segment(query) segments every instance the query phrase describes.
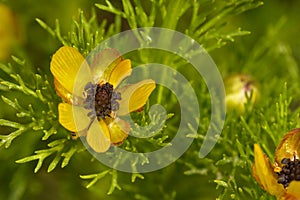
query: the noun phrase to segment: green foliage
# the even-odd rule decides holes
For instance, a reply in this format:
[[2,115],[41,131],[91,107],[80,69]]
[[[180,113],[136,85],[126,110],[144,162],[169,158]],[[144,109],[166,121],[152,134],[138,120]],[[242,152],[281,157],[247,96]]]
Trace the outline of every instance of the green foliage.
[[249,31],[244,31],[240,28],[234,31],[226,32],[222,30],[226,24],[226,20],[232,16],[237,15],[250,9],[252,9],[262,5],[262,1],[255,1],[251,0],[222,2],[223,1],[187,1],[183,0],[173,1],[153,1],[153,0],[141,2],[137,0],[132,1],[128,0],[122,0],[122,8],[118,8],[111,3],[110,1],[106,0],[106,5],[100,4],[95,5],[100,9],[112,13],[125,19],[131,29],[135,29],[139,27],[162,27],[180,31],[190,36],[204,46],[207,51],[222,47],[229,41],[234,42],[234,37],[246,35],[250,33]]
[[[198,130],[190,130],[188,137],[194,138],[194,142],[187,152],[173,164],[156,172],[144,174],[135,173],[127,174],[109,168],[93,160],[80,140],[73,140],[70,133],[59,124],[57,107],[61,99],[56,95],[52,76],[49,72],[49,66],[38,70],[20,58],[12,57],[11,64],[0,64],[0,80],[1,102],[6,108],[0,111],[0,145],[13,153],[16,148],[23,152],[23,147],[17,139],[27,141],[31,145],[24,147],[24,152],[18,154],[17,163],[37,162],[34,171],[37,176],[45,170],[55,177],[55,172],[59,170],[58,166],[73,174],[72,178],[79,175],[88,191],[97,197],[111,199],[123,198],[132,199],[245,199],[268,199],[272,198],[260,188],[252,176],[253,152],[253,143],[259,143],[268,156],[273,159],[276,146],[287,131],[299,126],[299,97],[299,65],[288,42],[277,40],[287,21],[284,17],[274,26],[270,26],[253,46],[243,45],[245,41],[236,37],[251,34],[240,27],[231,26],[230,22],[248,10],[262,6],[262,1],[248,0],[214,1],[208,0],[157,0],[133,0],[111,1],[107,0],[103,3],[97,3],[90,13],[80,10],[69,29],[65,32],[58,19],[53,28],[37,16],[36,22],[52,37],[62,45],[75,47],[85,56],[102,41],[124,30],[142,27],[162,27],[176,30],[187,34],[205,47],[212,55],[224,77],[233,73],[242,73],[251,74],[260,85],[261,97],[254,107],[248,109],[241,115],[234,112],[228,112],[224,128],[216,146],[206,158],[199,159],[198,154],[210,121],[210,96],[203,81],[190,70],[185,70],[190,67],[173,55],[157,51],[155,55],[147,51],[133,53],[125,56],[131,59],[135,65],[157,61],[168,64],[187,76],[196,90],[202,117],[194,120],[201,122]],[[169,91],[159,85],[142,112],[134,112],[131,116],[136,122],[134,135],[139,135],[139,126],[146,126],[150,131],[159,127],[159,133],[148,139],[129,137],[120,148],[134,152],[153,150],[149,147],[160,148],[168,144],[176,132],[180,118],[177,101]],[[158,102],[168,110],[166,116],[150,111],[149,106]],[[133,171],[138,163],[148,163],[147,157],[141,156],[131,162]],[[14,180],[20,180],[20,197],[27,183],[21,175]],[[106,19],[98,16],[107,16],[107,13],[112,14]]]
[[[27,79],[31,78],[31,81],[25,82],[22,77],[18,74],[13,72],[11,65],[6,66],[2,65],[2,70],[8,74],[12,80],[10,81],[0,79],[1,87],[2,85],[3,90],[10,90],[25,96],[25,98],[29,97],[33,103],[30,103],[25,106],[19,103],[19,99],[15,98],[13,100],[8,98],[4,96],[1,96],[3,102],[10,106],[16,111],[16,115],[23,123],[1,119],[0,125],[9,127],[13,128],[17,130],[7,135],[1,135],[1,145],[5,145],[5,149],[9,147],[12,141],[23,133],[29,130],[36,131],[42,130],[44,134],[42,140],[46,140],[52,135],[57,133],[56,128],[59,126],[57,120],[57,108],[56,103],[50,100],[57,99],[57,98],[52,86],[49,84],[47,76],[43,77],[39,74],[30,74],[30,78],[28,75],[26,78]],[[18,67],[25,67],[25,62],[13,57],[15,63],[21,65]],[[38,105],[44,105],[42,107]]]
[[96,10],[92,9],[92,15],[90,19],[86,19],[83,13],[83,11],[79,11],[79,20],[73,20],[71,31],[66,34],[66,36],[62,36],[59,20],[56,20],[55,27],[53,29],[46,24],[46,23],[41,20],[37,18],[36,20],[40,25],[42,27],[53,37],[60,41],[62,45],[67,46],[72,46],[77,47],[80,52],[84,55],[88,55],[101,41],[110,36],[116,33],[120,32],[121,25],[119,17],[115,17],[115,23],[109,25],[108,29],[106,29],[107,24],[107,20],[103,20],[100,24],[97,20]]
[[117,171],[115,170],[107,170],[98,174],[84,175],[79,176],[83,179],[94,179],[85,187],[89,188],[90,187],[107,174],[110,174],[111,176],[111,185],[107,194],[109,195],[112,194],[115,189],[117,189],[121,190],[121,187],[118,185],[117,180]]
[[[60,139],[52,142],[48,144],[48,149],[41,150],[35,151],[35,155],[30,156],[16,161],[18,163],[23,163],[35,160],[38,160],[37,166],[34,170],[35,173],[41,168],[43,163],[44,159],[56,153],[55,157],[49,165],[47,171],[48,172],[50,172],[55,169],[62,157],[64,157],[61,164],[61,168],[64,168],[69,162],[72,156],[77,152],[84,150],[84,148],[73,145],[72,146],[68,145],[68,141],[70,144],[70,141],[66,139]],[[63,150],[67,149],[67,151]]]

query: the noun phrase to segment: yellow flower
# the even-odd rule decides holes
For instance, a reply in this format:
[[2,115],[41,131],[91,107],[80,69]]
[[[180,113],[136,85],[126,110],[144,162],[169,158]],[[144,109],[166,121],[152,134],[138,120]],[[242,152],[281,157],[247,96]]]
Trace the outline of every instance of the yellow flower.
[[[53,56],[50,65],[50,69],[54,77],[54,81],[57,93],[62,98],[64,102],[59,104],[58,108],[59,112],[59,121],[61,125],[70,131],[75,133],[79,136],[86,136],[86,140],[89,146],[96,152],[104,152],[108,150],[111,145],[120,145],[127,137],[130,130],[130,124],[119,117],[142,108],[156,86],[153,80],[147,79],[134,84],[126,85],[122,87],[118,87],[120,83],[123,79],[131,74],[131,63],[129,59],[124,60],[115,49],[105,49],[95,56],[95,57],[90,65],[81,54],[75,49],[71,47],[61,47]],[[73,116],[80,116],[79,119]]]
[[278,200],[300,200],[300,163],[299,159],[300,147],[300,127],[287,133],[283,138],[277,148],[275,154],[275,162],[273,166],[267,156],[263,152],[259,145],[257,144],[254,145],[254,164],[252,168],[253,175],[262,188],[268,192],[272,195],[276,196]]

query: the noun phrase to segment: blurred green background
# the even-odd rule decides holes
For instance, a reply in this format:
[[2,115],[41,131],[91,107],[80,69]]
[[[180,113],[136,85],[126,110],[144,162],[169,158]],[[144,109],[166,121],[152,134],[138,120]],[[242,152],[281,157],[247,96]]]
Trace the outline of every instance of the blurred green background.
[[[121,173],[123,181],[119,181],[123,189],[121,191],[117,190],[111,195],[106,195],[111,180],[105,178],[89,189],[84,188],[87,183],[78,177],[87,172],[97,172],[100,168],[84,163],[90,163],[88,152],[75,156],[67,167],[63,169],[58,168],[48,174],[46,171],[47,163],[37,174],[32,173],[36,163],[32,162],[23,164],[15,164],[16,160],[32,154],[32,146],[39,150],[41,146],[37,141],[41,138],[37,135],[29,137],[23,136],[15,140],[9,149],[0,148],[0,199],[42,199],[46,200],[59,199],[127,199],[147,199],[136,194],[142,193],[150,199],[152,195],[159,199],[158,194],[165,194],[164,199],[172,199],[173,194],[176,190],[176,199],[216,199],[218,193],[212,180],[216,178],[213,174],[188,176],[183,174],[183,167],[175,164],[170,165],[167,169],[145,174],[145,180],[137,179],[136,183],[131,183],[129,174]],[[296,80],[287,76],[290,66],[284,65],[286,57],[281,55],[280,50],[294,58],[293,62],[299,69],[300,57],[300,42],[299,38],[300,32],[299,14],[300,0],[266,0],[262,6],[231,18],[225,29],[241,27],[245,30],[249,30],[251,34],[235,38],[235,41],[221,48],[213,50],[210,54],[224,77],[233,73],[247,73],[253,75],[262,86],[261,93],[271,94],[272,90],[264,91],[269,87],[264,87],[274,79],[281,80],[278,87],[284,82]],[[60,20],[62,32],[67,32],[70,28],[73,18],[78,16],[78,10],[82,9],[85,15],[89,15],[95,3],[101,3],[105,1],[77,0],[56,0],[50,1],[42,0],[38,1],[30,0],[7,0],[2,2],[13,11],[18,34],[16,41],[12,47],[12,54],[24,58],[30,67],[22,70],[35,71],[39,68],[51,77],[49,66],[51,55],[62,45],[54,39],[36,22],[36,18],[41,19],[48,24],[54,26],[56,18]],[[0,108],[0,118],[14,119],[14,110],[3,104]],[[105,18],[112,22],[112,14],[97,9],[97,16],[100,21]],[[7,134],[10,130],[6,128],[0,127],[1,134]],[[300,97],[299,92],[294,94],[295,104]],[[12,60],[8,57],[1,58],[3,62],[8,62]],[[9,93],[0,90],[1,95]],[[272,77],[268,74],[272,71]]]

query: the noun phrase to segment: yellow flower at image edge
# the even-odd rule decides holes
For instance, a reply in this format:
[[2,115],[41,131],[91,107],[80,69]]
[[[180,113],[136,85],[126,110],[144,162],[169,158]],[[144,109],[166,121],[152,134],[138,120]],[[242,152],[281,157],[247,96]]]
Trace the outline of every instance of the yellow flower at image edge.
[[16,15],[11,8],[6,5],[5,4],[0,2],[0,61],[4,61],[8,59],[15,48],[17,46],[23,42],[24,36],[22,33],[22,28],[19,23],[19,21]]
[[300,145],[300,128],[291,131],[286,134],[281,141],[276,150],[275,155],[275,162],[273,166],[269,159],[263,152],[259,145],[257,144],[254,145],[254,164],[252,168],[253,175],[257,181],[264,190],[268,192],[272,195],[277,197],[278,200],[300,200],[300,163],[299,159]]
[[130,130],[130,124],[118,117],[126,115],[143,107],[156,86],[153,80],[147,79],[134,84],[130,84],[120,87],[118,87],[122,80],[131,74],[132,69],[130,59],[123,60],[116,49],[106,49],[97,54],[91,64],[88,64],[84,57],[74,48],[70,47],[61,47],[53,56],[50,65],[50,69],[54,77],[55,87],[58,95],[62,98],[64,102],[59,104],[58,108],[59,114],[59,121],[61,125],[70,131],[75,133],[79,136],[86,136],[86,140],[88,144],[94,151],[99,153],[107,151],[111,145],[120,145],[127,137]]

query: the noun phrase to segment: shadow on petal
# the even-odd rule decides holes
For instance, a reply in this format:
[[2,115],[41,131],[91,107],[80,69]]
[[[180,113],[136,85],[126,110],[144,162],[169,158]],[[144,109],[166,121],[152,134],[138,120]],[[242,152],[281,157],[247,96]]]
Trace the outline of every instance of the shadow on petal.
[[115,118],[117,119],[106,121],[106,122],[108,125],[109,130],[112,144],[117,146],[122,144],[124,140],[128,137],[128,134],[130,130],[130,124],[127,122],[119,118]]
[[280,167],[281,165],[281,160],[284,158],[288,158],[293,159],[294,157],[294,155],[299,158],[298,152],[300,152],[300,128],[298,128],[292,130],[285,135],[278,146],[276,150],[275,157],[275,162],[277,162]]

